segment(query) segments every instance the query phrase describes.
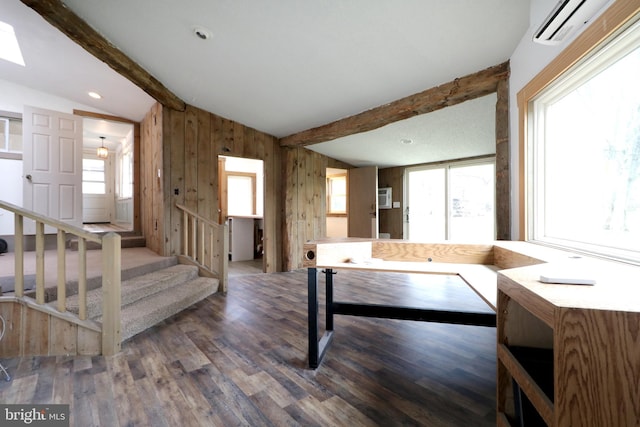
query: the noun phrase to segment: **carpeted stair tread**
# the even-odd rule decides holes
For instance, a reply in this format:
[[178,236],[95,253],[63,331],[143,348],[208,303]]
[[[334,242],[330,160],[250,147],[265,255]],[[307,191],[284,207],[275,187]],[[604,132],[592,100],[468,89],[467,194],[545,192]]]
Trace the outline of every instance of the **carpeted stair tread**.
[[[173,266],[165,268],[126,280],[121,282],[121,297],[122,307],[132,304],[141,299],[175,286],[181,286],[182,283],[192,280],[198,277],[198,269],[194,266],[182,264],[178,264]],[[95,318],[102,315],[102,289],[98,288],[87,292],[87,316],[90,318]],[[79,312],[78,294],[68,297],[66,302],[68,311],[75,313]]]
[[[154,294],[122,308],[121,317],[121,335],[123,341],[139,333],[173,315],[181,311],[212,294],[218,291],[218,279],[203,277],[198,277],[192,280]],[[101,322],[103,318],[99,317],[97,321]]]

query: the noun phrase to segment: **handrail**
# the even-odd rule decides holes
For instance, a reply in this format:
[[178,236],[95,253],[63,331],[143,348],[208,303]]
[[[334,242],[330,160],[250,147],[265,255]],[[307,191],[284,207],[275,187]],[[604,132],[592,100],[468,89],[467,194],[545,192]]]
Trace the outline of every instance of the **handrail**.
[[101,237],[76,226],[61,221],[46,217],[35,212],[29,211],[15,205],[0,200],[0,208],[17,213],[24,217],[37,221],[56,228],[65,232],[73,234],[84,239],[98,243],[101,243]]
[[182,254],[209,270],[217,274],[221,291],[225,294],[227,290],[228,274],[228,250],[229,246],[228,227],[226,224],[220,224],[202,216],[190,209],[180,204],[176,204],[176,207],[183,212],[182,227],[182,245],[181,250]]
[[176,204],[176,207],[189,214],[195,217],[200,221],[201,221],[206,224],[215,227],[224,227],[224,224],[220,224],[214,221],[208,219],[200,215],[181,204]]
[[78,253],[79,261],[78,284],[79,320],[87,320],[87,312],[86,242],[90,241],[102,244],[102,291],[103,295],[102,338],[101,355],[112,355],[120,351],[121,345],[121,302],[120,298],[121,274],[121,236],[115,233],[108,233],[102,236],[91,233],[73,225],[49,218],[4,201],[0,201],[0,208],[14,213],[15,226],[14,234],[15,272],[14,292],[17,299],[25,299],[24,290],[24,218],[35,220],[36,266],[36,287],[35,304],[45,306],[45,225],[57,229],[57,312],[66,313],[66,233],[79,237]]

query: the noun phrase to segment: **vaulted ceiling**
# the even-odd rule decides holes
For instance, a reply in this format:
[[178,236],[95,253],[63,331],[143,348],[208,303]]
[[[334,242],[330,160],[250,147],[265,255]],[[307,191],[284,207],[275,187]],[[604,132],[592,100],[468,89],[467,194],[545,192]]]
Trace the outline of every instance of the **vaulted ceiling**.
[[[276,1],[192,0],[185,2],[166,0],[63,0],[67,7],[184,102],[279,137],[283,137],[357,114],[507,61],[529,25],[529,0],[384,0],[314,1],[282,0]],[[153,99],[73,43],[18,0],[1,0],[0,20],[13,25],[25,56],[26,68],[0,61],[0,78],[70,99],[116,115],[139,121],[148,110]],[[485,132],[476,123],[474,114],[488,101],[478,100],[476,105],[451,109],[451,114],[462,115],[472,126],[457,133]],[[413,137],[387,134],[381,152],[393,156],[387,141]],[[463,120],[440,117],[430,120],[461,127]],[[85,96],[88,89],[103,92],[103,100],[93,101]],[[366,143],[375,144],[377,136],[369,135]],[[379,156],[366,162],[379,162]],[[335,152],[329,146],[327,156]]]

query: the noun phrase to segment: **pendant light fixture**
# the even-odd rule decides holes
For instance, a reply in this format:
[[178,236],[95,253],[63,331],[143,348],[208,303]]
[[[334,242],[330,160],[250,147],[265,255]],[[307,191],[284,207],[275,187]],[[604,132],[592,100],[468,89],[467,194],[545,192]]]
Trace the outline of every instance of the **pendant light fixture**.
[[100,136],[101,141],[102,139],[102,143],[101,147],[98,147],[97,150],[97,156],[104,159],[108,157],[108,150],[105,146],[104,148],[104,141],[105,137],[104,136]]

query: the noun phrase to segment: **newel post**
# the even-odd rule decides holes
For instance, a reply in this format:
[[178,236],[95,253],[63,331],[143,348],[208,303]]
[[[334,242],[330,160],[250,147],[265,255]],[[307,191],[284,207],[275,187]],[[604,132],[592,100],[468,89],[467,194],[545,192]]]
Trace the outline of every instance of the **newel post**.
[[103,236],[102,241],[102,285],[103,307],[102,332],[102,354],[106,356],[118,353],[121,349],[121,236],[115,233],[111,232]]
[[219,283],[221,292],[226,293],[228,289],[228,277],[229,245],[229,227],[227,221],[222,227],[221,251],[219,261],[220,259],[220,264],[218,269],[219,273]]

